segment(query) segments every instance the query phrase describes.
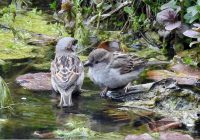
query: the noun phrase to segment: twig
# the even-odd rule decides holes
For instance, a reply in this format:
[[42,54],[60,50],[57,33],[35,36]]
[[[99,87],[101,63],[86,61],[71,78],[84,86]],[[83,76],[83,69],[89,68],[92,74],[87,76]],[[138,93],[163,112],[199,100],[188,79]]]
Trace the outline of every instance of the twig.
[[[133,3],[131,2],[125,1],[125,2],[120,4],[119,7],[118,7],[115,9],[106,14],[102,14],[100,17],[100,20],[104,20],[109,17],[111,16],[118,11],[126,6],[130,5],[131,4]],[[96,21],[96,18],[100,15],[96,15],[94,16],[89,20],[88,25],[91,24],[95,19]]]
[[99,41],[95,42],[87,47],[84,48],[78,52],[76,53],[79,54],[88,49],[93,47],[94,46],[98,43],[98,42]]
[[121,30],[122,33],[125,29],[126,29],[127,25],[129,22],[129,16],[123,27]]

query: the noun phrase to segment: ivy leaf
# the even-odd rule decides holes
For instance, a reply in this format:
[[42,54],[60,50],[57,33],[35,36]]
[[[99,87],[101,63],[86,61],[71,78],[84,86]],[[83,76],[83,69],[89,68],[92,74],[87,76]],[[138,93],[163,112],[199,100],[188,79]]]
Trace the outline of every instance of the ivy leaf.
[[200,7],[200,0],[197,0],[197,5],[199,5]]
[[129,15],[133,15],[133,11],[134,12],[132,8],[130,7],[124,7],[124,12],[128,13]]
[[174,0],[172,0],[167,3],[163,5],[162,5],[160,9],[163,10],[168,8],[177,9],[179,6],[176,5],[176,1]]
[[56,0],[55,2],[54,0],[53,2],[49,4],[51,9],[54,10],[56,10],[57,4]]
[[197,6],[192,6],[188,8],[187,9],[187,13],[191,13],[192,16],[196,16],[194,15],[198,14]]
[[184,19],[185,19],[187,23],[192,23],[196,20],[199,19],[199,15],[197,14],[194,16],[193,17],[191,13],[187,13],[184,15]]

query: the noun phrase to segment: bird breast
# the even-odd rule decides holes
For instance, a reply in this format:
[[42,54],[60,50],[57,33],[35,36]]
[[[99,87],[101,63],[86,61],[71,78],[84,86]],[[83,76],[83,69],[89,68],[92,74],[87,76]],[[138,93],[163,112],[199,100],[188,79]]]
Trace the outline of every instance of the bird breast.
[[105,67],[106,68],[93,67],[89,68],[88,74],[91,80],[97,85],[102,88],[105,87],[109,87],[107,88],[113,89],[125,86],[130,82],[134,80],[138,79],[138,75],[143,71],[143,68],[136,71],[133,71],[129,73],[124,74],[120,74],[120,69],[116,69]]

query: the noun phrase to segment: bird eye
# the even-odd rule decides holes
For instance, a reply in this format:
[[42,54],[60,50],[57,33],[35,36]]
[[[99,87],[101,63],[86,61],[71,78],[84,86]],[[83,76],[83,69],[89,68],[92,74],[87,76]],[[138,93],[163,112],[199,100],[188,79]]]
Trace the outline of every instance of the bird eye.
[[99,62],[100,61],[96,61],[95,64],[98,64]]

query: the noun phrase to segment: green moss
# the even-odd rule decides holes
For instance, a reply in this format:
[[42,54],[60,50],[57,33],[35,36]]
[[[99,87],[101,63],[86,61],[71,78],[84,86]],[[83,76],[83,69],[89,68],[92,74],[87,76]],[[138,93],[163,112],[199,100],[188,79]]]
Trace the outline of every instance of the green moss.
[[7,25],[11,25],[17,30],[26,30],[37,33],[45,34],[47,35],[60,36],[61,34],[65,36],[67,35],[66,33],[63,25],[56,23],[58,24],[49,24],[48,21],[50,17],[47,17],[47,15],[41,13],[41,11],[38,12],[36,9],[32,9],[34,10],[23,13],[17,13],[17,15],[15,19],[14,23],[8,23],[8,22],[7,18],[10,18],[8,17],[4,17],[0,18],[1,23]]
[[161,60],[167,60],[166,56],[164,56],[164,55],[161,51],[150,48],[144,48],[141,50],[137,50],[131,49],[131,51],[135,53],[137,56],[147,58],[147,59],[151,58],[155,58]]
[[188,65],[197,66],[197,65],[200,61],[200,47],[198,47],[188,50],[183,51],[178,54],[178,56],[182,57],[184,63]]
[[81,60],[82,61],[86,61],[88,57],[86,56],[80,55],[82,56],[79,56]]
[[67,119],[66,121],[67,121],[65,125],[65,129],[63,130],[58,130],[54,131],[54,135],[55,134],[57,138],[74,139],[82,139],[84,138],[93,140],[94,139],[110,139],[108,140],[117,139],[123,139],[123,136],[119,134],[114,133],[102,133],[94,131],[90,129],[90,121],[89,117],[84,115],[80,115],[70,114]]
[[23,48],[13,49],[0,49],[0,59],[5,60],[11,60],[22,59],[31,58],[35,58],[36,56],[36,54],[34,53],[32,53],[32,48],[24,47]]
[[34,64],[32,65],[32,69],[38,71],[49,71],[50,69],[51,62],[43,62],[45,63],[38,64]]
[[13,45],[13,35],[11,31],[7,31],[0,29],[0,49],[3,47],[9,47]]

